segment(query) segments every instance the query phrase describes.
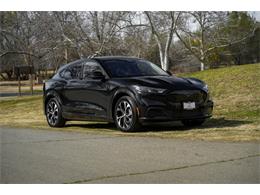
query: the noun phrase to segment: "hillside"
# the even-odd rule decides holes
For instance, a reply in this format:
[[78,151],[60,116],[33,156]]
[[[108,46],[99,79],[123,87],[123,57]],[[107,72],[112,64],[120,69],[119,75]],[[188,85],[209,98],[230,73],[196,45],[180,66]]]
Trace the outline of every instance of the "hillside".
[[256,120],[260,121],[260,64],[253,64],[249,65],[234,66],[225,68],[206,70],[206,71],[183,75],[181,76],[189,77],[193,77],[201,79],[205,81],[208,85],[216,107],[215,106],[214,115],[217,116],[226,117],[234,119],[243,119],[247,120],[249,119]]
[[[112,134],[138,136],[153,136],[169,138],[185,138],[192,139],[215,140],[240,141],[260,141],[260,64],[254,64],[250,65],[244,65],[203,71],[190,74],[183,74],[179,76],[194,77],[204,80],[209,86],[215,105],[213,114],[213,118],[209,120],[201,127],[190,129],[185,129],[181,124],[162,124],[145,127],[143,132],[127,134],[116,130],[114,126],[108,125],[106,123],[80,122],[70,122],[67,124],[74,124],[61,129],[53,129],[51,130],[81,131],[91,133]],[[6,100],[0,100],[0,125],[8,126],[50,129],[47,124],[43,115],[42,96],[17,97]]]

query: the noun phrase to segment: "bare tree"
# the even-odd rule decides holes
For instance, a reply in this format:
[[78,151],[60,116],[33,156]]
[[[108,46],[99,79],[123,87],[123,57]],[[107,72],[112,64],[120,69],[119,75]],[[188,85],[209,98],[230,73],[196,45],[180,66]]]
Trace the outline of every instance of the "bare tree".
[[146,10],[145,15],[147,16],[152,34],[153,35],[155,39],[159,49],[160,59],[161,65],[164,70],[168,70],[169,66],[169,50],[172,43],[173,37],[176,30],[177,25],[179,21],[178,21],[181,14],[181,12],[147,12]]
[[[13,63],[33,65],[34,60],[39,57],[32,51],[35,42],[32,29],[32,18],[29,12],[1,12],[1,25],[0,34],[1,40],[0,47],[1,73],[5,73],[10,80],[13,70]],[[4,78],[3,74],[0,75]]]
[[[243,63],[250,58],[244,57],[246,53],[257,53],[257,42],[254,50],[250,49],[252,44],[248,44],[252,33],[256,38],[258,34],[254,30],[255,21],[251,22],[249,17],[248,21],[248,25],[240,24],[238,28],[235,22],[246,17],[247,12],[241,12],[237,13],[237,17],[234,17],[234,22],[228,23],[227,18],[227,12],[101,12],[89,11],[87,12],[0,12],[0,76],[11,79],[13,66],[21,64],[33,65],[37,69],[47,70],[49,68],[57,70],[62,65],[79,58],[96,55],[130,55],[148,59],[160,64],[164,70],[168,70],[170,65],[187,64],[195,64],[189,59],[183,61],[184,58],[191,54],[193,61],[195,57],[201,64],[201,70],[204,70],[205,65],[214,63],[209,63],[213,56],[219,55],[217,64],[225,58],[221,57],[225,54],[231,56],[227,59],[234,59],[234,57],[238,57],[237,63]],[[258,61],[255,57],[253,62]],[[243,61],[239,59],[243,57]]]
[[201,71],[205,70],[205,65],[207,61],[207,57],[215,50],[221,48],[225,48],[225,47],[239,43],[251,36],[253,33],[253,29],[251,32],[247,33],[242,36],[238,37],[232,36],[232,37],[224,35],[222,30],[226,24],[227,18],[227,12],[206,12],[196,11],[194,12],[186,12],[186,24],[185,28],[180,28],[176,29],[176,34],[179,39],[192,54],[200,61],[201,65]]
[[78,31],[79,29],[82,45],[83,47],[86,46],[90,49],[91,53],[95,55],[98,54],[104,54],[111,43],[116,39],[120,38],[122,34],[122,31],[127,25],[125,21],[128,14],[128,12],[103,12],[91,11],[89,12],[83,12],[75,13],[75,21],[77,25]]

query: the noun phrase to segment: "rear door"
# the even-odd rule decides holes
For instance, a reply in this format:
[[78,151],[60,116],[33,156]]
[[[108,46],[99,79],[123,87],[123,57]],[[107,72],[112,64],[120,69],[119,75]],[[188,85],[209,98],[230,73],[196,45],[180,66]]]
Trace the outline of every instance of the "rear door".
[[82,62],[78,62],[78,63],[70,65],[61,73],[61,77],[66,80],[66,84],[64,86],[63,92],[64,106],[63,111],[70,113],[77,113],[81,112],[81,108],[80,104],[81,104],[80,94],[79,93],[82,87],[81,85],[83,84],[81,83],[82,77],[82,71],[83,65],[82,67]]

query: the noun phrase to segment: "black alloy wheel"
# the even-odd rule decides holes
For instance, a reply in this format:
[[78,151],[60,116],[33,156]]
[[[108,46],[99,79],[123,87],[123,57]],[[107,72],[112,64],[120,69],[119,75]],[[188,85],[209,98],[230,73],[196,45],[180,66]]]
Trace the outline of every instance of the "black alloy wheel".
[[114,113],[114,118],[116,126],[121,130],[127,132],[132,132],[138,130],[138,129],[140,126],[138,119],[137,107],[134,101],[134,99],[128,96],[123,96],[125,97],[121,97],[117,102],[115,106]]
[[62,127],[64,126],[66,122],[64,118],[62,116],[61,108],[59,103],[58,102],[56,98],[52,98],[47,102],[46,107],[46,116],[49,126],[54,127]]

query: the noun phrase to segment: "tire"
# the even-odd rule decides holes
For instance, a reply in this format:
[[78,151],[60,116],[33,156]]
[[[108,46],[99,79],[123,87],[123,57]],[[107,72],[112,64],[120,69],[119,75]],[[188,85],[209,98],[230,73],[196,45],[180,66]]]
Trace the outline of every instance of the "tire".
[[124,96],[120,98],[115,105],[113,114],[115,125],[116,123],[117,128],[124,132],[133,132],[137,131],[140,127],[142,125],[140,125],[138,116],[137,107],[135,102],[133,98],[129,96]]
[[51,98],[46,104],[46,109],[45,107],[46,113],[46,118],[48,123],[50,127],[64,127],[66,122],[66,121],[62,116],[62,112],[60,104],[57,99],[58,98]]
[[191,120],[182,120],[182,124],[185,126],[190,127],[201,126],[205,121],[205,119],[195,119]]

